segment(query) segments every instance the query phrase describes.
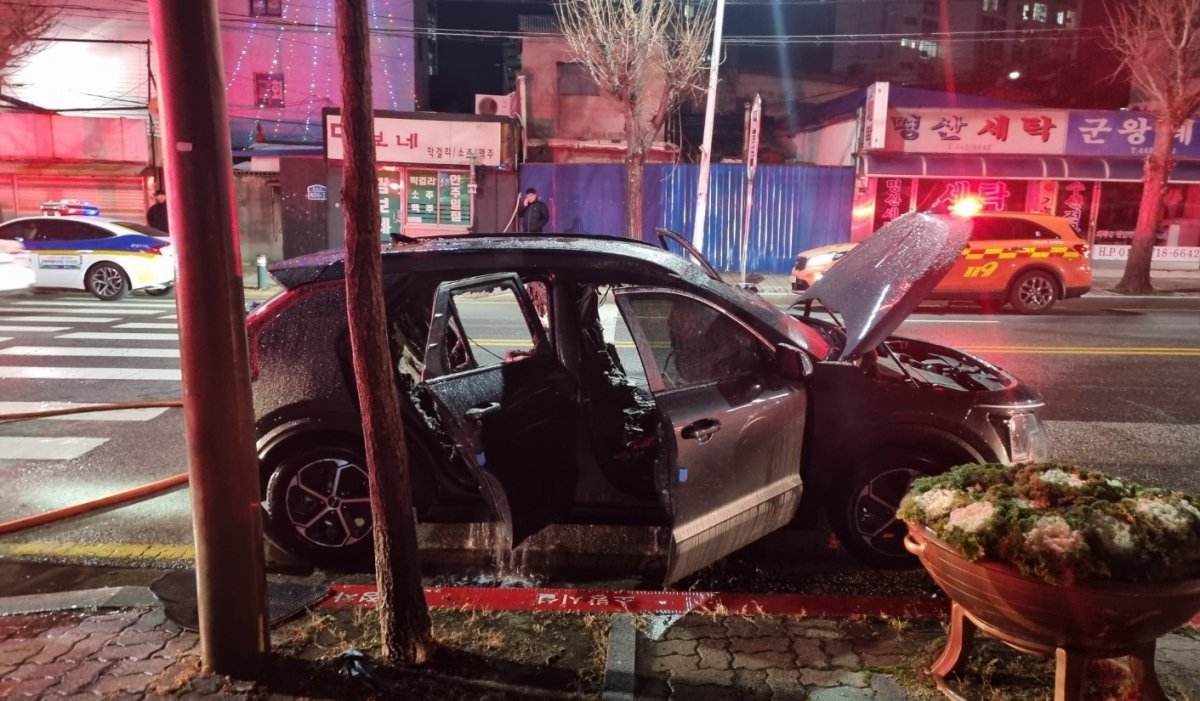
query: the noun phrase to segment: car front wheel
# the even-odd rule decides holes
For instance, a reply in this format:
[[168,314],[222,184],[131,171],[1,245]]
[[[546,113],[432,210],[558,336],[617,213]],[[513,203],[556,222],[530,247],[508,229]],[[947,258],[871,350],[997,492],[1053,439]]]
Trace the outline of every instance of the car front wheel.
[[856,470],[850,478],[836,488],[829,514],[830,524],[844,548],[862,562],[880,569],[906,569],[916,567],[919,562],[904,549],[903,540],[907,530],[905,523],[897,517],[896,511],[914,479],[943,471],[947,465],[931,457],[916,453],[885,459],[877,464],[865,465]]
[[85,283],[87,290],[100,300],[107,301],[115,301],[121,299],[129,292],[130,286],[127,276],[121,268],[111,263],[101,263],[91,267],[86,276]]
[[1009,297],[1009,301],[1014,310],[1023,314],[1040,314],[1046,312],[1054,305],[1058,298],[1058,283],[1052,274],[1042,270],[1034,270],[1022,274],[1014,281]]
[[166,285],[166,286],[155,288],[148,288],[143,291],[148,295],[157,297],[160,296],[164,296],[170,294],[173,290],[173,285]]

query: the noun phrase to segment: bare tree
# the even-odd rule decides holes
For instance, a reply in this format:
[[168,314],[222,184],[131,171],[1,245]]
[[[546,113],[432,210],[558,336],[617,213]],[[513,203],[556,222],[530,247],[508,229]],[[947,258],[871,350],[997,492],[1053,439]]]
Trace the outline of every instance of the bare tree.
[[622,104],[626,137],[627,193],[626,236],[640,238],[642,227],[642,185],[645,161],[654,139],[672,110],[683,100],[702,92],[701,77],[712,31],[712,3],[707,0],[687,3],[676,0],[563,0],[555,6],[562,30],[576,60],[585,67],[598,86]]
[[1145,95],[1155,118],[1155,139],[1144,168],[1142,197],[1132,245],[1123,276],[1116,288],[1118,292],[1133,294],[1151,291],[1150,268],[1156,231],[1161,221],[1161,204],[1168,177],[1174,166],[1174,136],[1179,129],[1200,107],[1200,0],[1140,0],[1127,4],[1108,3],[1107,40],[1122,61],[1121,70],[1129,72],[1133,87]]
[[29,2],[8,2],[0,3],[0,89],[5,86],[11,71],[26,61],[42,47],[38,40],[47,34],[54,25],[61,7],[60,3],[27,1]]
[[367,5],[369,0],[336,0],[337,42],[342,78],[342,124],[345,152],[342,198],[344,206],[346,249],[345,267],[346,299],[356,389],[362,417],[374,531],[374,548],[383,657],[390,662],[408,664],[425,662],[433,647],[431,624],[420,578],[407,451],[387,333],[382,292],[381,239],[375,161]]

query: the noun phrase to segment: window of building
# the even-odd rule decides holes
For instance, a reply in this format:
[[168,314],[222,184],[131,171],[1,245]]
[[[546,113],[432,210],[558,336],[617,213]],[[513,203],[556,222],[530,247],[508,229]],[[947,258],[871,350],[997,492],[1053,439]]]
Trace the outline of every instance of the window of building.
[[1032,7],[1032,20],[1039,22],[1048,22],[1049,11],[1048,6],[1044,3],[1034,3]]
[[1071,27],[1075,26],[1075,12],[1072,10],[1065,10],[1057,12],[1056,23],[1062,26]]
[[254,73],[258,108],[280,108],[285,107],[285,89],[284,73]]
[[249,16],[260,17],[282,17],[282,0],[250,0],[249,11]]
[[938,42],[934,41],[921,40],[917,42],[917,48],[923,58],[937,58],[940,53],[940,48]]
[[982,10],[985,12],[995,12],[999,11],[999,0],[982,0]]
[[900,40],[900,45],[904,48],[917,48],[917,40],[909,38],[904,38]]
[[559,96],[596,96],[600,95],[598,86],[584,66],[579,63],[557,63],[557,91]]

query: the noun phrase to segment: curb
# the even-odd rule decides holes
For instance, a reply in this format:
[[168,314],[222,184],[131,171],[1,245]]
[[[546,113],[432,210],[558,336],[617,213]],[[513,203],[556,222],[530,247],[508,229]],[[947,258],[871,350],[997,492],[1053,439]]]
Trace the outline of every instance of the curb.
[[620,613],[611,616],[608,644],[601,697],[602,701],[633,701],[636,697],[636,653],[637,631],[632,614]]
[[0,598],[0,616],[10,616],[75,610],[113,608],[120,609],[153,607],[160,603],[148,587],[132,586],[125,586],[7,597]]

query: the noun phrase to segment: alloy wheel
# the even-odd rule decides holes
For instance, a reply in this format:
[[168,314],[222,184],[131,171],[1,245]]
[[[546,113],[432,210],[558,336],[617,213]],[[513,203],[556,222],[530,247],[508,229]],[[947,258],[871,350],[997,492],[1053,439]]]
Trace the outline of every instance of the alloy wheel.
[[372,527],[368,477],[365,468],[355,462],[339,458],[323,458],[308,463],[297,470],[293,478],[287,485],[285,502],[288,520],[299,535],[314,545],[327,548],[339,548],[351,545],[369,537]]
[[1018,292],[1019,297],[1023,305],[1032,310],[1042,309],[1053,303],[1055,298],[1055,290],[1052,282],[1042,275],[1031,275],[1021,282]]
[[906,528],[904,522],[897,517],[896,512],[912,481],[923,474],[919,471],[905,468],[896,468],[883,471],[877,474],[861,488],[852,503],[855,527],[862,541],[872,549],[885,554],[899,556],[904,556],[903,538]]
[[124,278],[121,272],[112,266],[103,266],[91,271],[91,291],[97,296],[103,298],[115,297],[122,292],[125,284]]

